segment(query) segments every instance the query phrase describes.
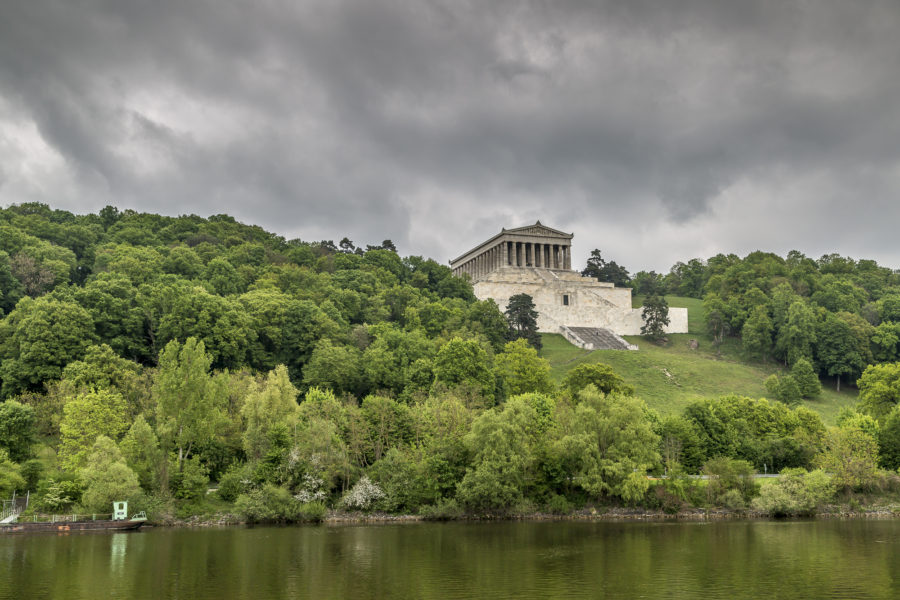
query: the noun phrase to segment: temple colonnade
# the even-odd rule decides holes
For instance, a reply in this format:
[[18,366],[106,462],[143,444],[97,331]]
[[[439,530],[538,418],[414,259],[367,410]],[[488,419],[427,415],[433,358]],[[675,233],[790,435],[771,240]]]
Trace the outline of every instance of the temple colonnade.
[[570,245],[566,244],[540,242],[536,241],[521,241],[505,240],[489,246],[480,253],[453,267],[454,274],[468,273],[474,279],[478,279],[497,269],[507,267],[527,267],[551,269],[571,270],[571,258]]

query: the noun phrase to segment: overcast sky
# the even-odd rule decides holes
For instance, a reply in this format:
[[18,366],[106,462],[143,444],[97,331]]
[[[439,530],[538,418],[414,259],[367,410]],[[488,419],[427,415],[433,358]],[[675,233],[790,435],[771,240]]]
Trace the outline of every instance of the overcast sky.
[[0,205],[36,201],[81,213],[109,205],[174,215],[227,213],[285,236],[310,240],[350,238],[362,245],[392,238],[402,254],[421,254],[445,262],[505,228],[541,222],[574,234],[576,268],[595,247],[630,270],[667,270],[675,261],[732,252],[800,250],[814,257],[833,251],[900,269],[900,2],[859,0],[681,1],[326,0],[0,0]]

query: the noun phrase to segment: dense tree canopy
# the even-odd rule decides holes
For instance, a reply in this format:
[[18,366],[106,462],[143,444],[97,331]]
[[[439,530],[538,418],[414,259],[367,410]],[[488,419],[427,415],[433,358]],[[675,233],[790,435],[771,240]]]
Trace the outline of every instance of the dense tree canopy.
[[[900,462],[900,415],[894,369],[900,354],[900,275],[873,262],[828,255],[816,261],[794,251],[783,257],[761,252],[679,261],[667,275],[641,272],[633,276],[595,251],[587,274],[634,288],[644,296],[675,294],[704,299],[706,326],[717,344],[739,337],[748,358],[777,361],[792,371],[776,377],[773,402],[736,396],[699,399],[677,414],[660,417],[634,396],[634,388],[607,365],[587,361],[567,370],[558,387],[540,353],[532,298],[516,298],[504,312],[491,300],[476,300],[471,284],[432,259],[400,256],[389,239],[377,245],[287,240],[224,215],[167,217],[108,207],[93,215],[75,215],[38,204],[0,208],[0,446],[0,492],[31,486],[41,506],[106,508],[111,495],[202,503],[210,480],[251,514],[268,496],[277,506],[350,505],[351,492],[368,489],[365,508],[451,515],[456,510],[497,513],[547,507],[555,511],[592,502],[651,503],[667,499],[688,502],[684,472],[714,474],[715,501],[735,500],[729,485],[754,471],[822,465],[847,490],[871,486],[877,464],[895,469]],[[827,431],[816,413],[784,404],[819,394],[819,374],[859,383],[862,412],[842,420],[839,430]],[[667,470],[674,478],[652,486],[646,475]],[[35,466],[56,453],[53,472],[42,475]]]

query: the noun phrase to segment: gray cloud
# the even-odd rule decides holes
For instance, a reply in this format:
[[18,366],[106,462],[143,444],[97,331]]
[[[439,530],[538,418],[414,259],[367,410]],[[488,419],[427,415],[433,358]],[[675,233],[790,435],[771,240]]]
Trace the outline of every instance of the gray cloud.
[[226,212],[291,237],[311,239],[350,237],[363,244],[393,238],[402,251],[448,259],[499,230],[537,220],[576,233],[576,251],[585,257],[594,246],[631,269],[665,269],[678,259],[758,249],[846,253],[900,266],[900,253],[891,242],[900,214],[900,102],[900,45],[896,41],[900,12],[894,0],[857,3],[781,1],[719,3],[713,0],[576,2],[247,1],[80,2],[36,0],[5,5],[0,30],[0,204],[37,200],[73,210],[95,210],[108,203],[170,214]]

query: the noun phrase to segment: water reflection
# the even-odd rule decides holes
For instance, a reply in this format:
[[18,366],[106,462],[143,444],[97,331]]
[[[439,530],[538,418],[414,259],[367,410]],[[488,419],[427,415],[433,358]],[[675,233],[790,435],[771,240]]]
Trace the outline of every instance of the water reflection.
[[110,550],[110,569],[111,573],[121,572],[124,564],[128,541],[131,535],[126,533],[111,533]]
[[326,527],[269,527],[198,530],[152,530],[136,533],[0,537],[0,598],[195,598],[199,599],[320,598],[661,598],[897,598],[900,592],[894,573],[900,573],[899,523],[893,521],[793,522],[679,523],[464,523]]

